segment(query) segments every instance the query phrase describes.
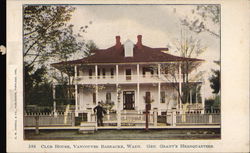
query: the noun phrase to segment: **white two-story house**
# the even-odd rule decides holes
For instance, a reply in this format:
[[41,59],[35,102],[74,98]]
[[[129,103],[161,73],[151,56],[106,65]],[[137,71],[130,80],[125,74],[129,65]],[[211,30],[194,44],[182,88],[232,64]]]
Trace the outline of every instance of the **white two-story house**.
[[[75,103],[75,113],[77,117],[79,113],[86,113],[87,110],[92,110],[97,104],[100,101],[105,104],[109,104],[113,108],[109,108],[115,112],[118,110],[125,111],[132,111],[141,112],[145,111],[145,99],[146,95],[150,95],[151,105],[151,110],[155,108],[159,114],[167,111],[173,109],[179,110],[183,109],[182,103],[179,97],[182,91],[182,70],[181,65],[183,61],[187,60],[200,63],[204,60],[193,58],[186,58],[172,55],[168,53],[168,48],[152,48],[142,44],[142,36],[138,35],[136,44],[129,40],[125,41],[122,45],[120,41],[120,36],[116,36],[116,42],[114,46],[104,49],[93,50],[91,56],[76,60],[52,64],[52,66],[60,70],[63,64],[66,64],[74,69]],[[202,111],[204,107],[204,98],[198,98],[196,89],[204,84],[198,81],[192,81],[198,87],[191,91],[189,105],[200,105],[199,109]],[[172,64],[179,65],[176,79],[169,79],[166,74],[168,70],[162,67],[167,64]]]

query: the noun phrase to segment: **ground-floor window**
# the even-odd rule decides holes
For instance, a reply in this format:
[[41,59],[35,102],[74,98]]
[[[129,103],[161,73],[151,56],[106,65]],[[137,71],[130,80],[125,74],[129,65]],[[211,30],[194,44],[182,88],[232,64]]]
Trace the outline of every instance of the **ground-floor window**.
[[93,96],[93,104],[96,104],[96,93],[94,91]]
[[160,94],[160,101],[161,103],[165,103],[165,91],[161,91]]
[[111,101],[111,94],[112,93],[108,92],[106,94],[106,103],[112,102]]

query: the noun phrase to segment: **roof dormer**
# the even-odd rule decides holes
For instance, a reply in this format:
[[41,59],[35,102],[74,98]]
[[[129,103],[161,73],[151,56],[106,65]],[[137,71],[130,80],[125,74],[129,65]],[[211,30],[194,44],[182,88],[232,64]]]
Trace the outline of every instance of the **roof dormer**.
[[128,39],[124,44],[124,56],[127,57],[133,57],[133,53],[134,43],[130,40]]

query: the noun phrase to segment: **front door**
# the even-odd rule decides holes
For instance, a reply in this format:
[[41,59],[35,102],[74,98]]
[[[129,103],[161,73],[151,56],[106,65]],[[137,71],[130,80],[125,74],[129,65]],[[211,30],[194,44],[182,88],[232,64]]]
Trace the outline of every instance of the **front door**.
[[134,95],[135,97],[134,91],[124,91],[123,94],[124,100],[122,101],[124,101],[123,105],[124,103],[123,108],[125,110],[134,110],[134,106],[135,108],[134,103],[135,103],[134,98],[135,100]]

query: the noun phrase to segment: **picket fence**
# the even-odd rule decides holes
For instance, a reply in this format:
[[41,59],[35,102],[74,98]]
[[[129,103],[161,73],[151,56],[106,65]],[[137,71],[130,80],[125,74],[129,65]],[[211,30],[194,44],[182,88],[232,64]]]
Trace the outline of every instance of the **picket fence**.
[[[221,122],[221,117],[220,113],[207,113],[203,114],[199,113],[192,113],[182,114],[174,112],[171,112],[166,115],[162,115],[158,116],[153,113],[149,115],[149,124],[153,124],[155,126],[160,126],[156,123],[165,123],[165,125],[175,126],[182,125],[205,125],[220,124]],[[40,126],[74,126],[75,124],[75,118],[74,113],[59,113],[55,115],[56,114],[50,113],[25,113],[24,116],[24,125],[25,127],[36,126],[37,124]],[[144,124],[146,119],[145,114],[125,113],[121,113],[121,120],[120,120],[122,124]],[[117,114],[115,113],[109,113],[111,114],[106,114],[103,119],[104,123],[112,123],[116,124],[118,121]],[[89,114],[88,117],[88,122],[96,122],[96,115],[94,114]]]
[[32,126],[36,126],[37,123],[40,126],[69,126],[73,125],[74,121],[74,114],[72,113],[67,113],[60,112],[62,113],[53,114],[55,113],[25,113],[24,116],[24,126],[27,127]]

